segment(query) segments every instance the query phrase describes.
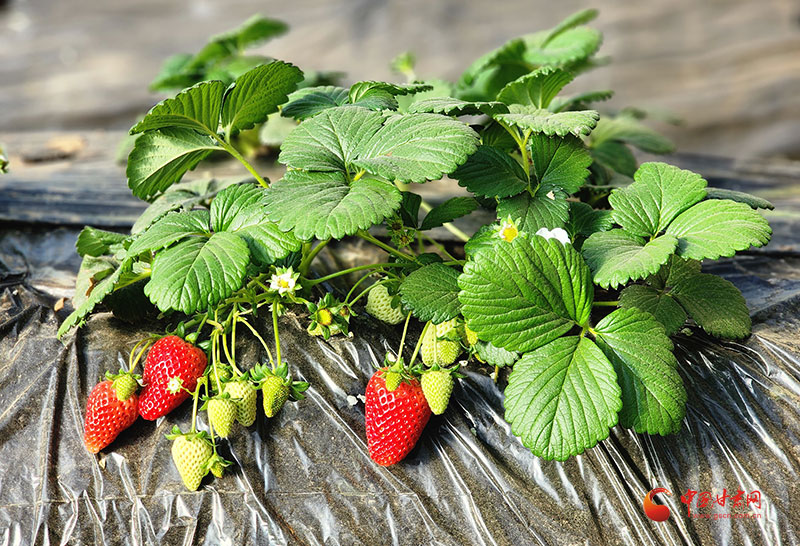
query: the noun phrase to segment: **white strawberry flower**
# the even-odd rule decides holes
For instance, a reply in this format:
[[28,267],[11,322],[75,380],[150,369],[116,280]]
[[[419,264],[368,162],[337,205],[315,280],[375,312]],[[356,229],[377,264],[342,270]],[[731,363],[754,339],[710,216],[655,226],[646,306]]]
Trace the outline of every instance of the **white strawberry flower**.
[[565,245],[571,243],[568,233],[562,228],[555,228],[551,230],[544,228],[540,228],[535,234],[546,239],[555,239]]
[[288,294],[293,295],[296,291],[302,287],[296,282],[300,274],[294,272],[292,267],[287,268],[277,268],[276,273],[271,276],[270,290],[276,291],[281,295]]
[[180,377],[175,376],[175,377],[170,378],[167,384],[167,390],[172,394],[178,394],[182,388],[183,382]]

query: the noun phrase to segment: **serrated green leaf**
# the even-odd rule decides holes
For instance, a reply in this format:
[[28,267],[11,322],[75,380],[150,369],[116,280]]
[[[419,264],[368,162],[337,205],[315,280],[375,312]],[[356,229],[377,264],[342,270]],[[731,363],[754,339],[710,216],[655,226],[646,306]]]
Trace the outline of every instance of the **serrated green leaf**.
[[555,27],[549,31],[546,37],[542,42],[542,45],[545,46],[556,37],[569,30],[594,20],[598,15],[598,10],[594,9],[583,9],[568,16]]
[[111,245],[123,243],[127,239],[126,235],[85,226],[79,234],[76,243],[76,248],[79,255],[83,257],[88,256],[96,257],[109,253]]
[[643,151],[656,154],[665,154],[674,151],[674,144],[667,138],[642,123],[633,117],[624,115],[613,118],[605,117],[599,121],[591,136],[593,147],[605,142],[614,141],[623,142],[636,147]]
[[605,167],[626,176],[633,177],[638,167],[638,162],[630,149],[626,144],[616,141],[610,140],[600,143],[589,150],[593,159]]
[[729,200],[744,203],[754,209],[763,209],[774,210],[774,205],[767,200],[757,196],[743,192],[726,189],[706,187],[706,199],[714,199]]
[[437,180],[444,175],[452,172],[468,158],[476,150],[479,138],[477,134],[468,126],[454,119],[436,114],[406,114],[391,116],[385,121],[383,126],[360,149],[359,158],[353,161],[354,165],[376,175],[392,180],[421,183],[427,180]]
[[569,202],[569,218],[567,222],[566,228],[570,235],[573,239],[579,235],[587,237],[596,232],[607,231],[613,227],[614,223],[610,210],[593,209],[590,205],[580,202]]
[[465,254],[468,256],[474,256],[481,248],[489,248],[491,247],[500,240],[497,234],[499,227],[497,223],[482,226],[464,245]]
[[119,261],[110,256],[102,256],[96,257],[89,255],[85,255],[82,260],[76,277],[75,290],[72,300],[73,307],[77,309],[87,300],[90,295],[92,290],[100,281],[113,273],[119,266]]
[[517,160],[502,150],[488,146],[483,145],[478,147],[475,153],[469,156],[466,162],[451,173],[451,177],[457,179],[460,185],[477,195],[496,198],[517,195],[528,187],[529,182],[526,172]]
[[399,84],[377,81],[361,81],[355,83],[350,87],[349,94],[349,102],[352,104],[358,104],[368,99],[377,93],[393,96],[414,94],[434,89],[431,85],[423,83]]
[[288,98],[289,102],[282,108],[281,116],[303,120],[307,119],[326,109],[344,105],[348,99],[348,89],[336,86],[322,86],[318,87],[306,88],[294,92]]
[[286,102],[290,93],[296,89],[298,84],[303,80],[303,74],[297,67],[282,61],[274,61],[249,71],[239,77],[225,95],[222,111],[221,122],[227,134],[234,134],[242,130],[249,129],[260,123],[264,122],[270,114],[277,111],[278,107]]
[[398,211],[403,221],[404,225],[416,228],[418,225],[419,211],[422,199],[419,195],[412,192],[403,191],[400,209]]
[[469,214],[478,208],[478,203],[473,197],[454,197],[430,210],[430,211],[423,220],[419,229],[423,231],[435,228],[461,217]]
[[600,116],[595,110],[573,111],[555,113],[529,106],[511,104],[509,108],[509,114],[495,114],[493,118],[524,130],[529,130],[536,133],[542,133],[548,136],[558,135],[562,137],[571,134],[578,136],[590,134]]
[[507,152],[512,151],[516,152],[518,148],[517,144],[509,132],[501,125],[495,121],[491,121],[481,132],[481,140],[483,145],[503,150]]
[[487,363],[494,366],[501,367],[512,366],[519,358],[519,353],[496,347],[489,342],[480,341],[474,346],[478,357]]
[[579,454],[608,437],[610,428],[617,423],[619,411],[622,407],[621,392],[614,369],[597,345],[585,337],[570,336],[559,338],[533,352],[525,354],[515,365],[506,388],[504,403],[506,420],[511,424],[512,432],[521,438],[523,444],[536,455],[549,460],[565,460],[570,456]]
[[209,211],[201,209],[192,211],[171,213],[156,222],[134,240],[128,250],[128,257],[135,257],[144,252],[158,250],[166,247],[185,238],[193,236],[210,236],[209,221]]
[[558,97],[555,97],[551,102],[548,108],[550,111],[559,112],[570,110],[583,110],[590,104],[596,102],[606,101],[612,98],[615,93],[611,90],[599,90],[595,91],[591,91]]
[[495,66],[499,66],[508,63],[515,64],[519,64],[523,58],[525,51],[525,44],[522,39],[518,38],[509,41],[498,48],[483,55],[473,62],[462,75],[458,83],[458,87],[467,87],[473,84],[475,80],[480,74],[485,73],[486,69]]
[[207,309],[230,295],[241,286],[250,258],[247,245],[239,236],[232,233],[220,232],[208,237],[193,237],[167,249],[157,253],[153,262],[151,279],[145,287],[145,293],[162,312],[176,310],[188,314]]
[[433,113],[442,114],[450,116],[479,115],[485,114],[491,116],[498,113],[503,113],[508,111],[507,106],[500,102],[492,101],[465,101],[450,97],[433,97],[419,100],[411,104],[407,111],[411,113]]
[[732,339],[740,339],[748,336],[751,331],[751,320],[745,300],[738,288],[728,281],[717,276],[707,274],[697,273],[696,275],[684,277],[676,282],[670,293],[705,331],[714,336]]
[[131,266],[131,262],[126,260],[110,274],[106,276],[96,284],[86,298],[64,321],[60,326],[56,336],[60,338],[64,335],[74,326],[82,322],[94,309],[98,305],[112,292],[122,273],[129,270]]
[[666,335],[671,336],[681,328],[687,319],[687,314],[677,301],[668,293],[649,286],[641,285],[632,285],[625,288],[620,294],[619,304],[621,308],[636,309],[649,313],[664,327]]
[[660,268],[674,252],[678,243],[676,238],[666,234],[649,241],[618,229],[594,233],[584,243],[581,251],[594,276],[594,282],[605,288],[615,288],[632,280],[642,279],[658,272]]
[[180,53],[169,57],[164,61],[158,74],[151,83],[149,87],[151,91],[170,91],[176,89],[182,89],[190,86],[196,82],[198,75],[195,70],[186,70],[193,57],[191,54]]
[[351,106],[345,106],[326,110],[300,124],[284,141],[278,160],[289,167],[312,171],[343,171],[358,155],[366,143],[381,127],[384,119],[382,115],[364,108]]
[[459,281],[462,312],[470,327],[482,339],[508,350],[524,352],[536,349],[569,331],[574,326],[584,324],[588,321],[594,295],[590,271],[579,254],[569,245],[562,245],[558,240],[532,236],[517,236],[511,243],[500,241],[490,247],[479,249],[466,265]]
[[646,282],[651,286],[659,290],[672,286],[681,279],[693,276],[701,272],[701,263],[698,261],[685,259],[673,254],[657,273],[648,277]]
[[678,238],[677,254],[682,257],[698,260],[732,256],[738,251],[745,250],[753,246],[758,247],[766,245],[770,239],[772,231],[767,221],[756,211],[745,204],[727,200],[707,200],[696,204],[675,218],[665,232]]
[[578,27],[569,29],[552,36],[550,31],[543,31],[527,35],[523,38],[525,46],[523,58],[528,63],[540,66],[569,66],[586,60],[597,51],[602,40],[602,36],[599,31],[586,27]]
[[416,318],[422,321],[432,321],[435,325],[454,318],[459,315],[461,307],[458,297],[459,288],[457,281],[459,272],[453,268],[439,263],[435,263],[420,268],[410,274],[402,283],[399,290],[402,303],[411,310]]
[[652,237],[665,230],[678,215],[705,197],[706,193],[706,181],[698,174],[663,163],[650,162],[641,165],[634,175],[635,182],[628,187],[612,191],[608,202],[613,206],[613,218],[624,230],[630,234],[642,237]]
[[623,406],[619,416],[621,426],[633,428],[636,432],[665,435],[679,432],[685,414],[687,397],[681,378],[676,371],[677,363],[672,352],[672,344],[660,324],[649,314],[636,309],[618,309],[600,321],[595,328],[598,345],[613,365],[622,391]]
[[553,229],[564,226],[568,218],[569,210],[569,205],[566,200],[567,194],[559,188],[548,185],[543,185],[538,188],[533,196],[526,192],[511,198],[502,199],[498,202],[497,209],[498,218],[502,220],[509,218],[516,222],[519,230],[534,234],[541,228]]
[[560,68],[548,67],[542,67],[511,82],[504,87],[497,96],[497,100],[508,105],[515,104],[532,106],[538,109],[546,109],[554,98],[573,78],[572,74]]
[[149,131],[137,138],[134,147],[128,159],[127,172],[128,184],[134,195],[144,200],[150,200],[180,180],[186,172],[192,169],[213,151],[222,149],[209,137],[184,128]]
[[287,232],[281,230],[276,223],[270,221],[263,202],[259,201],[241,208],[225,227],[226,231],[237,234],[247,243],[250,253],[251,259],[261,265],[271,265],[299,250],[302,244],[291,231]]
[[354,234],[361,229],[368,229],[396,211],[400,204],[401,194],[394,185],[367,177],[348,183],[342,173],[320,173],[296,171],[289,171],[282,179],[272,185],[266,196],[268,217],[284,231],[292,230],[300,240],[307,240],[313,237],[322,240],[329,238],[339,239],[345,236]]
[[219,192],[213,200],[210,209],[210,221],[212,230],[216,232],[226,231],[232,222],[234,222],[238,214],[244,209],[254,204],[261,202],[264,196],[264,190],[252,183],[247,183],[230,186]]
[[571,135],[564,137],[549,137],[542,134],[532,134],[530,140],[534,173],[540,185],[551,185],[563,188],[569,195],[577,192],[590,174],[588,168],[592,162],[591,156],[584,146],[581,140]]
[[219,81],[205,81],[197,84],[181,92],[173,98],[169,98],[161,102],[152,108],[145,117],[130,130],[131,134],[172,127],[179,127],[191,129],[211,135],[215,135],[218,128],[223,96],[226,85]]
[[283,22],[266,18],[260,15],[254,15],[237,28],[211,37],[209,41],[192,59],[190,65],[200,67],[228,56],[240,53],[243,49],[250,47],[274,37],[284,34],[288,30],[288,26]]

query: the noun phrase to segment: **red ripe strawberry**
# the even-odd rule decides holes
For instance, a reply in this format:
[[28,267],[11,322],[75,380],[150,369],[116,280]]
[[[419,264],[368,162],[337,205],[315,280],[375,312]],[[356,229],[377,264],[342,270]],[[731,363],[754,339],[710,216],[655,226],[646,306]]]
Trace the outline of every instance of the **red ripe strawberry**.
[[195,391],[197,381],[204,373],[207,363],[206,355],[202,350],[176,336],[168,336],[159,340],[150,348],[146,360],[142,379],[144,386],[139,398],[139,413],[145,420],[154,420],[169,413],[190,397],[189,391]]
[[114,385],[115,381],[109,379],[101,382],[92,389],[88,397],[85,421],[84,442],[88,451],[95,454],[112,443],[121,432],[131,426],[136,420],[138,415],[137,408],[138,398],[136,394],[130,394],[125,400],[120,400]]
[[413,448],[418,440],[431,415],[431,411],[426,400],[419,382],[416,378],[401,382],[394,391],[389,391],[386,387],[384,376],[386,369],[381,369],[374,374],[367,385],[365,409],[366,417],[366,431],[369,454],[373,461],[383,466],[388,466],[403,460]]

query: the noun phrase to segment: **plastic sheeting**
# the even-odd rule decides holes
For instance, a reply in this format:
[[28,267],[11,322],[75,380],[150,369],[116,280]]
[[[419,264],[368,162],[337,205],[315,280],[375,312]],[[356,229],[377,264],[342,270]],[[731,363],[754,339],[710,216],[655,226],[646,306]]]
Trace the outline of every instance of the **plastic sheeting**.
[[[718,263],[713,267],[742,288],[754,312],[754,335],[744,343],[720,343],[695,330],[675,337],[680,370],[689,394],[688,415],[679,435],[653,438],[615,427],[609,439],[580,456],[561,463],[538,460],[518,442],[503,419],[502,392],[482,370],[470,365],[446,414],[431,420],[416,449],[403,463],[385,469],[370,462],[365,445],[363,402],[353,404],[388,345],[396,346],[397,333],[354,318],[355,338],[310,339],[295,316],[283,317],[281,334],[285,357],[311,386],[307,400],[289,404],[269,423],[262,415],[251,429],[236,429],[222,451],[237,466],[221,480],[208,477],[198,492],[186,492],[170,459],[169,442],[164,436],[175,423],[188,429],[191,410],[188,403],[157,423],[139,421],[97,457],[84,451],[81,426],[88,392],[105,370],[114,370],[146,329],[127,326],[107,314],[96,316],[64,345],[54,338],[59,321],[51,308],[74,274],[76,260],[71,253],[76,231],[7,231],[0,238],[0,274],[4,282],[0,299],[0,544],[382,544],[604,544],[800,544],[800,510],[792,505],[800,491],[800,341],[800,259],[748,257]],[[733,511],[729,506],[691,507],[695,513],[752,512],[757,518],[690,519],[680,496],[688,491],[761,493],[761,505]],[[654,487],[668,488],[673,496],[659,495],[672,512],[664,523],[651,522],[642,511],[642,498]],[[245,368],[259,358],[256,344],[242,342],[238,362]],[[269,324],[258,324],[263,333],[270,334]]]

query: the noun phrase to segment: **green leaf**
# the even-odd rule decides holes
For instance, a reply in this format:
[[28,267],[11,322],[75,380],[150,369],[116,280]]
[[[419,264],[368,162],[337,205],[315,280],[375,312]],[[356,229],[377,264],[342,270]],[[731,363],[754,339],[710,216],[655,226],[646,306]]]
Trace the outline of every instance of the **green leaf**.
[[543,40],[542,45],[545,46],[554,39],[563,33],[574,28],[585,24],[595,19],[598,15],[598,10],[594,9],[583,9],[568,16],[555,27],[548,32],[547,37]]
[[358,155],[367,140],[377,133],[381,127],[384,119],[381,114],[360,107],[346,106],[326,110],[301,124],[291,132],[284,142],[278,160],[291,168],[315,171],[343,171]]
[[588,204],[580,202],[569,202],[569,217],[566,228],[573,239],[579,235],[588,237],[597,232],[610,230],[614,224],[613,219],[609,210],[598,210],[594,209]]
[[458,87],[467,87],[473,84],[475,80],[480,74],[485,73],[487,68],[495,66],[500,66],[507,63],[515,64],[519,64],[523,57],[525,52],[525,44],[522,39],[517,38],[509,41],[498,48],[485,54],[472,63],[462,75],[458,83]]
[[201,209],[192,211],[171,213],[156,222],[134,240],[128,250],[128,257],[134,257],[144,252],[158,250],[191,236],[206,236],[210,235],[209,224],[209,211]]
[[79,255],[83,257],[88,256],[96,257],[109,253],[112,245],[123,243],[128,238],[126,235],[85,226],[78,236],[76,243],[76,248]]
[[705,331],[714,336],[732,339],[740,339],[748,336],[751,331],[751,320],[745,300],[741,293],[731,282],[714,275],[698,273],[692,276],[685,277],[675,283],[670,293]]
[[452,172],[476,150],[479,138],[477,134],[467,125],[451,118],[436,114],[407,114],[390,116],[381,128],[360,148],[359,158],[352,164],[374,174],[392,180],[421,183],[427,180],[437,180],[444,175]]
[[234,185],[224,189],[213,199],[210,209],[210,221],[212,230],[216,232],[229,230],[228,228],[242,210],[252,205],[260,202],[264,196],[264,190],[252,183],[246,183],[244,184]]
[[119,261],[110,256],[102,256],[96,257],[88,255],[82,259],[76,278],[74,294],[72,298],[72,304],[74,308],[80,307],[89,297],[94,287],[103,279],[114,273],[119,266]]
[[519,358],[519,353],[499,348],[488,342],[480,341],[475,346],[476,352],[478,357],[487,363],[494,366],[501,367],[512,366]]
[[501,125],[495,121],[491,121],[481,132],[481,140],[483,145],[502,150],[508,152],[512,151],[516,153],[518,146],[516,142],[509,132]]
[[270,221],[264,203],[260,201],[246,206],[239,210],[225,227],[226,231],[237,234],[247,243],[252,260],[261,265],[271,265],[286,257],[293,252],[300,250],[301,243],[292,232],[282,231],[275,222]]
[[189,129],[179,128],[150,131],[137,138],[134,147],[128,159],[127,170],[128,185],[135,196],[148,201],[179,181],[187,171],[191,170],[214,150],[223,150],[211,138]]
[[348,89],[335,86],[322,86],[318,87],[306,88],[294,92],[288,98],[289,102],[282,108],[282,116],[303,120],[311,117],[326,109],[344,105],[348,99]]
[[357,101],[351,104],[376,111],[391,110],[393,111],[399,108],[398,100],[389,92],[379,89],[372,89],[367,93],[366,93]]
[[569,210],[569,205],[566,199],[567,195],[559,188],[547,185],[539,186],[533,197],[527,191],[515,197],[499,200],[497,207],[498,218],[502,220],[510,217],[516,223],[519,230],[534,234],[541,228],[551,229],[564,226],[568,218]]
[[664,230],[681,213],[705,197],[706,181],[698,174],[662,163],[651,162],[642,164],[634,175],[635,182],[628,187],[612,191],[609,201],[613,208],[613,218],[629,234],[645,237],[652,237]]
[[525,171],[518,161],[504,151],[488,146],[478,146],[475,153],[469,156],[466,162],[455,170],[450,176],[459,181],[459,185],[465,187],[474,194],[489,197],[507,197],[519,194],[528,187],[529,181]]
[[586,27],[579,27],[569,29],[552,36],[550,31],[542,31],[524,36],[525,51],[523,56],[525,61],[531,64],[542,66],[564,66],[568,67],[586,60],[596,52],[602,41],[602,36],[599,31]]
[[594,274],[594,282],[605,288],[615,288],[632,280],[642,279],[658,272],[662,264],[666,263],[675,250],[678,243],[675,237],[668,235],[663,235],[647,242],[642,238],[618,229],[595,233],[586,240],[582,247],[583,256]]
[[557,186],[563,188],[569,195],[577,192],[584,183],[589,174],[588,168],[592,162],[592,158],[580,139],[571,135],[562,138],[558,137],[548,137],[542,134],[533,134],[530,140],[534,172],[540,184]]
[[74,326],[82,322],[94,309],[99,304],[111,293],[123,272],[130,270],[131,262],[126,260],[110,274],[106,276],[95,285],[88,296],[64,321],[59,328],[57,335],[59,339],[64,335]]
[[579,454],[608,437],[610,428],[616,424],[622,404],[620,388],[613,368],[601,350],[590,340],[584,337],[571,336],[557,339],[533,352],[526,354],[515,364],[506,389],[504,403],[506,420],[511,424],[512,432],[521,438],[523,444],[536,455],[548,460],[565,460],[570,456]]
[[231,233],[215,233],[208,238],[202,237],[191,238],[158,253],[153,261],[151,279],[145,287],[145,293],[156,306],[163,312],[175,310],[188,314],[208,309],[240,288],[249,262],[249,254],[247,244],[238,236]]
[[562,88],[572,81],[573,77],[570,73],[560,68],[548,67],[542,67],[513,81],[505,86],[497,96],[497,100],[508,105],[515,104],[532,106],[538,109],[546,109],[555,96],[560,92]]
[[496,114],[493,118],[524,130],[529,130],[536,133],[542,133],[548,136],[565,136],[570,133],[578,137],[590,134],[600,116],[595,110],[573,111],[554,113],[547,110],[526,106],[511,104],[509,108],[509,114]]
[[246,48],[283,34],[288,30],[288,26],[283,22],[266,18],[260,15],[255,15],[236,28],[214,36],[210,40],[192,60],[192,65],[201,66],[222,58],[239,53]]
[[638,162],[628,146],[621,142],[609,140],[594,146],[590,151],[593,158],[602,165],[612,170],[629,177],[633,177],[638,167]]
[[637,432],[664,435],[679,432],[685,414],[687,397],[682,381],[676,370],[677,363],[672,352],[672,343],[665,334],[662,326],[650,314],[634,309],[618,309],[600,321],[595,328],[598,345],[612,363],[622,390],[623,405],[620,415],[620,424]]
[[181,92],[173,98],[169,98],[154,106],[145,117],[130,130],[131,134],[172,127],[179,127],[191,129],[211,135],[215,135],[218,128],[223,96],[226,85],[219,81],[206,81],[195,85]]
[[594,294],[590,271],[579,254],[569,245],[562,245],[559,241],[532,235],[516,237],[511,243],[500,241],[490,247],[478,249],[472,261],[468,261],[458,282],[461,289],[459,298],[463,306],[462,313],[471,328],[483,339],[508,350],[524,352],[538,348],[563,335],[576,325],[583,325],[588,321]]
[[473,256],[481,249],[486,248],[490,248],[500,240],[497,234],[500,225],[496,224],[484,225],[464,244],[464,251],[467,256]]
[[303,79],[303,74],[297,67],[282,61],[274,61],[249,71],[239,77],[225,95],[222,111],[222,124],[227,134],[234,134],[242,130],[249,129],[260,123],[264,122],[270,114],[277,111],[278,107],[286,102],[289,95]]
[[706,187],[706,198],[711,199],[729,200],[744,203],[754,209],[763,209],[774,210],[774,205],[767,200],[757,196],[742,192],[727,189]]
[[400,216],[403,221],[404,225],[416,228],[418,225],[419,211],[422,199],[419,195],[412,192],[403,191],[401,192],[402,196],[401,205],[399,211]]
[[457,281],[459,272],[453,268],[439,263],[435,263],[420,268],[410,274],[402,283],[400,287],[400,294],[402,303],[411,310],[416,318],[422,321],[432,321],[435,325],[454,318],[459,315],[461,307],[458,297],[459,289]]
[[599,90],[597,91],[591,91],[559,97],[555,97],[551,102],[548,108],[550,111],[559,112],[570,110],[579,110],[584,109],[590,104],[594,102],[606,101],[612,98],[615,93],[611,90]]
[[433,86],[423,83],[398,84],[376,81],[362,81],[354,83],[350,88],[349,93],[349,102],[352,104],[357,104],[361,101],[367,99],[377,91],[382,92],[391,96],[415,94],[420,92],[432,90]]
[[329,238],[339,239],[375,225],[398,209],[401,201],[400,191],[392,184],[367,177],[348,183],[343,173],[317,173],[297,171],[289,171],[282,179],[272,185],[266,196],[268,217],[284,231],[292,230],[300,240],[315,238],[322,240]]
[[422,231],[441,226],[456,219],[469,214],[478,208],[478,203],[473,197],[454,197],[430,210],[430,211],[423,220],[420,229]]
[[188,87],[197,82],[197,75],[193,69],[186,70],[194,56],[183,53],[170,56],[163,63],[158,75],[151,83],[149,87],[151,91],[170,91],[176,89],[182,89]]
[[672,335],[682,327],[687,319],[687,314],[678,302],[674,299],[670,293],[648,286],[640,285],[631,285],[622,290],[619,301],[621,308],[630,309],[637,309],[652,314],[656,320],[662,324],[667,335]]
[[465,101],[450,97],[433,97],[419,100],[411,104],[407,111],[411,113],[433,113],[442,114],[450,116],[479,115],[485,114],[491,116],[498,113],[503,113],[509,110],[503,103],[494,101]]
[[667,138],[641,123],[638,119],[627,115],[622,115],[615,118],[605,117],[599,121],[591,137],[594,147],[606,142],[617,141],[632,145],[643,151],[656,154],[664,154],[674,152],[675,145]]
[[761,215],[746,204],[727,200],[706,200],[695,205],[679,215],[669,226],[666,233],[678,237],[678,256],[699,260],[733,256],[735,252],[747,249],[752,246],[759,247],[765,245],[769,242],[772,231],[768,223]]

